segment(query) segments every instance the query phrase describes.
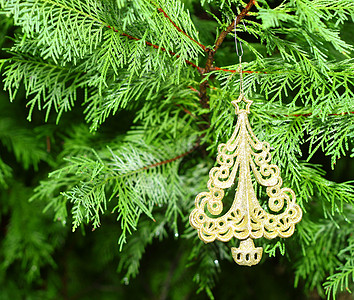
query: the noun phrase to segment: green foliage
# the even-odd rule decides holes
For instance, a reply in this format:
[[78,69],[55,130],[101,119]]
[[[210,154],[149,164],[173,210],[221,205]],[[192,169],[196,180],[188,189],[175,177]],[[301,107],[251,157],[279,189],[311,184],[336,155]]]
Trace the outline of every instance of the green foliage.
[[[5,299],[35,298],[48,299],[88,298],[97,296],[82,289],[90,279],[100,299],[104,299],[100,290],[115,288],[116,297],[176,299],[189,296],[194,299],[234,297],[215,288],[232,262],[229,247],[237,242],[204,245],[187,221],[197,193],[205,189],[209,171],[214,163],[218,144],[229,139],[235,124],[234,108],[229,103],[239,95],[239,77],[232,32],[218,49],[211,71],[204,74],[202,69],[217,37],[231,22],[247,3],[241,1],[109,0],[0,0],[0,44],[2,48],[0,63],[4,87],[11,103],[0,94],[0,222],[4,230],[0,234],[0,284]],[[255,272],[266,272],[268,261],[295,273],[295,284],[305,288],[306,293],[315,289],[321,297],[335,298],[338,293],[352,289],[354,276],[352,225],[354,204],[353,165],[350,159],[354,154],[354,80],[353,35],[354,5],[352,0],[306,0],[272,1],[258,0],[245,18],[246,29],[238,25],[237,32],[244,49],[243,63],[245,92],[254,101],[250,118],[253,130],[260,140],[268,141],[272,148],[272,162],[280,167],[284,185],[293,188],[305,214],[292,239],[262,240],[265,258]],[[134,283],[150,288],[143,293],[129,286]],[[207,99],[199,91],[200,85],[207,81]],[[256,275],[240,269],[237,274],[242,278]],[[253,297],[241,286],[243,299]],[[66,276],[73,278],[76,284],[68,285]],[[145,260],[156,250],[151,263]],[[260,191],[261,200],[267,200],[264,191]],[[281,257],[279,262],[271,261],[272,256]],[[117,277],[111,266],[123,276]],[[178,284],[181,290],[171,289]]]
[[[7,229],[7,233],[2,245],[3,252],[1,253],[2,259],[1,269],[6,269],[17,261],[20,261],[22,266],[27,272],[26,277],[31,282],[35,277],[39,277],[41,267],[46,264],[55,265],[52,256],[54,249],[59,238],[58,236],[49,237],[50,232],[43,229],[48,225],[52,227],[53,233],[58,234],[58,230],[54,229],[58,226],[50,221],[50,219],[44,217],[40,218],[36,218],[37,212],[36,211],[41,208],[37,205],[33,205],[26,202],[17,203],[15,206],[14,203],[18,198],[22,198],[20,192],[25,194],[29,192],[24,186],[17,186],[14,183],[14,191],[6,195],[2,194],[2,198],[7,200],[12,209],[11,216]],[[33,218],[37,219],[34,222]]]
[[328,277],[324,285],[325,290],[328,295],[332,295],[334,299],[336,295],[336,291],[341,290],[346,290],[351,293],[351,291],[348,287],[350,286],[350,282],[353,281],[354,271],[354,260],[353,262],[354,252],[353,254],[354,244],[352,235],[348,240],[348,247],[343,249],[339,252],[338,256],[341,260],[345,262],[340,265],[336,268],[336,272]]
[[[54,207],[57,213],[54,218],[63,220],[66,216],[66,203],[72,203],[73,231],[80,226],[82,222],[91,223],[94,231],[101,225],[101,215],[107,210],[108,202],[114,202],[112,213],[116,214],[122,230],[118,243],[121,248],[126,241],[126,235],[136,229],[141,214],[145,212],[153,221],[152,210],[154,206],[166,205],[166,219],[176,224],[179,211],[178,200],[183,194],[178,173],[179,159],[166,165],[160,163],[175,157],[178,153],[190,151],[191,143],[188,139],[171,144],[144,144],[142,135],[135,132],[127,136],[127,141],[120,144],[118,148],[116,142],[112,142],[111,148],[106,148],[89,153],[67,158],[67,165],[49,174],[49,181],[43,182],[38,186],[32,199],[52,199],[47,205]],[[67,188],[65,192],[61,192],[61,196],[55,197],[55,192],[61,191],[63,187]]]
[[[21,163],[26,170],[31,166],[38,170],[38,164],[42,161],[51,161],[45,149],[46,139],[43,134],[45,131],[45,126],[36,128],[34,133],[32,129],[26,128],[25,122],[17,122],[14,116],[10,117],[4,113],[0,113],[1,118],[0,121],[0,140],[3,146],[7,147],[7,150],[13,153],[17,161]],[[4,166],[4,174],[9,174]]]
[[42,60],[25,54],[15,54],[12,58],[12,63],[3,74],[12,80],[5,81],[4,88],[9,91],[10,98],[11,102],[15,99],[17,90],[22,82],[25,87],[27,96],[35,96],[26,104],[30,108],[27,120],[31,121],[32,112],[35,107],[46,110],[46,115],[45,120],[47,121],[51,110],[54,109],[57,114],[57,121],[63,113],[71,110],[77,97],[77,88],[81,86],[85,80],[85,76],[83,76],[79,73],[72,73],[65,69],[55,65],[49,64]]
[[[136,1],[127,3],[120,11],[113,1],[89,1],[84,3],[69,1],[15,1],[3,2],[3,11],[14,15],[14,24],[21,27],[24,35],[17,38],[18,42],[13,46],[14,56],[10,59],[5,72],[5,89],[9,91],[12,101],[21,81],[23,81],[28,95],[35,95],[27,104],[31,107],[28,117],[30,121],[33,108],[46,109],[46,120],[52,108],[56,111],[58,120],[63,112],[71,109],[77,97],[78,90],[84,89],[84,100],[87,104],[87,119],[93,122],[93,130],[97,128],[111,113],[125,107],[128,101],[140,96],[147,88],[152,94],[159,91],[160,82],[168,78],[174,83],[179,82],[182,69],[186,66],[185,59],[195,59],[201,50],[185,36],[172,30],[173,25],[155,10],[157,6],[164,8],[172,19],[191,36],[197,39],[196,32],[188,14],[184,11],[180,2],[172,1],[163,1],[159,4],[147,1]],[[166,50],[162,53],[150,48],[144,43],[144,39]],[[142,40],[138,42],[120,34],[124,31]],[[173,51],[178,54],[178,59],[172,60],[168,51]],[[132,84],[136,85],[136,89],[126,89]],[[119,21],[113,16],[124,15]],[[140,28],[148,28],[145,32]],[[170,63],[170,68],[164,67]],[[111,95],[117,95],[113,100]]]
[[[301,278],[307,278],[306,283],[309,289],[317,288],[320,294],[324,296],[323,290],[321,286],[323,278],[329,273],[332,274],[327,280],[324,285],[328,298],[332,295],[335,297],[336,291],[349,289],[351,278],[348,277],[352,274],[348,270],[352,264],[352,258],[349,257],[347,252],[353,247],[353,241],[351,237],[353,217],[353,210],[352,206],[345,206],[344,210],[346,214],[345,218],[336,215],[330,219],[321,221],[316,224],[310,223],[307,218],[302,222],[301,227],[309,226],[305,229],[314,233],[309,243],[303,245],[303,255],[296,264],[296,282]],[[312,230],[316,227],[316,231]]]

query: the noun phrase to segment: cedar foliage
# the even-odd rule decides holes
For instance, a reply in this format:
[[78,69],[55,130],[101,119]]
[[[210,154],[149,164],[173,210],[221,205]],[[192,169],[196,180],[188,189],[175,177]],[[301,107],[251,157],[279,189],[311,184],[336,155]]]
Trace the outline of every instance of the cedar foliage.
[[[287,274],[308,293],[314,290],[322,297],[333,298],[340,292],[349,292],[354,282],[354,241],[353,237],[354,203],[353,170],[350,158],[354,156],[354,81],[353,38],[354,2],[350,0],[290,0],[286,1],[190,0],[0,0],[0,43],[4,46],[0,63],[4,88],[12,104],[2,96],[0,115],[1,250],[0,281],[2,297],[6,299],[89,297],[81,292],[89,274],[108,269],[92,289],[100,290],[102,282],[109,282],[118,296],[134,295],[141,298],[181,299],[185,296],[213,298],[213,292],[226,297],[215,285],[229,290],[227,277],[248,275],[255,280],[258,273],[267,276],[272,256],[285,256],[279,261],[272,261],[278,266],[286,266]],[[262,264],[253,271],[234,268],[228,246],[219,242],[204,246],[188,223],[188,216],[194,204],[194,197],[205,188],[209,169],[213,166],[218,143],[227,141],[236,122],[231,102],[239,94],[239,74],[232,36],[233,21],[237,15],[237,23],[243,20],[247,29],[238,24],[237,31],[244,48],[243,66],[245,91],[253,101],[251,121],[255,134],[273,146],[273,162],[279,166],[285,183],[294,190],[305,214],[292,239],[256,240],[266,250]],[[149,278],[150,289],[142,293],[119,284],[139,279],[139,271]],[[160,243],[166,247],[158,266],[146,261],[146,255]],[[238,287],[242,300],[251,295]],[[117,265],[119,276],[110,268]],[[68,285],[68,275],[76,282]],[[74,257],[75,250],[82,256]],[[179,290],[170,287],[179,284]]]

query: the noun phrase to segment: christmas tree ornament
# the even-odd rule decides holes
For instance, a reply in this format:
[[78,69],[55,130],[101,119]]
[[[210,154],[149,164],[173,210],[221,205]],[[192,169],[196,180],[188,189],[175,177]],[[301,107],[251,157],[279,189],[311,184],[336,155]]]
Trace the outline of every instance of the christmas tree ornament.
[[[230,139],[225,143],[219,144],[218,149],[217,162],[219,166],[214,167],[209,171],[208,192],[200,192],[195,199],[195,208],[190,215],[190,223],[198,232],[199,238],[206,243],[218,240],[225,242],[229,241],[234,237],[240,240],[240,247],[231,249],[233,258],[238,265],[252,266],[258,264],[262,256],[262,247],[255,247],[253,240],[263,237],[270,239],[278,237],[286,238],[291,236],[294,232],[295,226],[302,218],[302,210],[296,202],[295,192],[289,188],[282,188],[283,181],[280,175],[279,167],[270,163],[271,159],[269,142],[260,142],[253,132],[248,118],[252,101],[248,99],[244,93],[241,59],[243,52],[241,43],[241,54],[238,53],[237,40],[235,35],[236,49],[240,64],[239,70],[240,76],[240,95],[237,100],[231,102],[235,108],[237,119],[236,127]],[[256,183],[266,187],[266,192],[269,198],[267,204],[268,208],[261,205],[257,199],[255,189]],[[225,190],[232,187],[237,185],[233,203],[228,211],[224,211],[223,199],[225,195]]]

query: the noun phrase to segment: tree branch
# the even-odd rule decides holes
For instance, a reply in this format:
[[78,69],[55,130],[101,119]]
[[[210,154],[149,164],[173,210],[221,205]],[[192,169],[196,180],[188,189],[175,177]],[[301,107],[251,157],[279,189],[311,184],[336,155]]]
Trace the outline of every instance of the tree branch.
[[231,24],[227,27],[227,29],[221,32],[215,44],[213,51],[215,55],[215,53],[221,45],[228,34],[234,29],[235,25],[237,26],[244,17],[245,17],[252,7],[256,2],[255,0],[251,0],[236,18],[236,25],[234,19]]
[[151,168],[152,168],[166,164],[173,162],[188,155],[196,150],[200,145],[200,138],[198,138],[196,144],[189,150],[184,153],[181,154],[175,157],[164,161],[158,162],[157,163],[146,166],[139,170],[145,170]]
[[[171,55],[176,57],[179,58],[180,56],[175,53],[171,51],[168,51],[164,48],[157,45],[151,43],[147,41],[145,41],[145,44],[154,48],[162,50],[162,51],[170,53]],[[138,41],[142,39],[137,38],[125,33],[121,32],[115,28],[109,25],[107,25],[107,28],[119,33],[124,36],[125,36],[129,39]],[[197,69],[199,73],[203,73],[203,68],[198,67],[197,65],[190,61],[186,59],[185,60],[186,64],[190,65]]]
[[[255,3],[256,2],[255,0],[251,0],[242,11],[236,18],[236,22],[235,19],[227,28],[227,29],[221,32],[213,48],[214,49],[209,49],[206,63],[203,74],[207,73],[211,71],[214,60],[214,56],[226,37],[232,30],[246,15],[250,10]],[[209,108],[209,98],[207,94],[207,89],[208,83],[206,80],[201,83],[199,88],[200,90],[200,102],[203,108]]]
[[207,51],[205,46],[194,39],[186,33],[173,22],[172,20],[166,13],[162,8],[158,8],[158,11],[162,13],[172,24],[177,30],[183,34],[192,41],[196,43],[198,45],[205,51]]
[[[177,58],[181,57],[175,53],[171,51],[168,51],[164,48],[146,41],[145,40],[145,44],[154,48],[155,49],[159,49],[163,51],[168,52],[173,56],[176,56]],[[196,65],[192,62],[186,59],[185,62],[193,67],[197,69],[200,74],[204,74],[205,73],[205,69],[200,67]],[[234,73],[240,72],[238,70],[226,69],[212,66],[209,71],[213,71],[217,70]],[[139,41],[141,39],[137,38],[125,33],[121,33],[121,35],[125,36],[130,39]],[[266,72],[242,70],[242,73],[250,73],[248,74],[255,73],[265,73],[266,75]],[[120,32],[118,30],[113,27],[109,26],[106,26],[116,32]]]

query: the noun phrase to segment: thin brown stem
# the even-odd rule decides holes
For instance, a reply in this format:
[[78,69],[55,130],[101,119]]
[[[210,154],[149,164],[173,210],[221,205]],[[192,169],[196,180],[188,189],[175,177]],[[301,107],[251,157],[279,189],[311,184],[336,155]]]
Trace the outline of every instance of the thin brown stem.
[[[239,24],[241,20],[245,17],[255,3],[256,1],[255,0],[251,0],[236,18],[226,29],[220,33],[213,48],[208,50],[208,55],[206,63],[203,74],[209,73],[211,70],[213,66],[214,58],[217,51],[223,42],[226,37],[232,30],[235,26]],[[199,90],[200,88],[200,102],[202,107],[205,108],[209,108],[209,98],[207,94],[207,90],[208,84],[207,80],[204,80],[200,85]]]
[[[198,67],[198,66],[188,60],[185,60],[187,64],[191,65],[192,67],[197,68],[202,75],[211,71],[223,71],[233,73],[238,73],[239,70],[226,69],[214,66],[212,64],[216,50],[218,49],[225,38],[229,32],[233,29],[235,25],[235,21],[233,21],[226,30],[221,33],[214,47],[214,50],[208,52],[210,59],[206,64],[205,68]],[[174,158],[170,160],[165,161],[149,166],[143,168],[145,169],[162,165],[174,161],[189,154],[199,147],[199,141],[198,145],[193,148],[189,151]],[[245,17],[250,9],[255,3],[255,0],[249,2],[242,12],[238,16],[236,19],[236,25]],[[202,106],[205,108],[209,108],[208,101],[202,101],[203,97],[201,91],[201,87],[204,83],[206,89],[207,86],[206,80],[205,80],[200,86],[200,91],[199,91],[192,87],[189,87],[192,91],[197,92],[201,100]],[[181,57],[172,51],[168,51],[164,48],[146,41],[145,40],[145,44],[159,50],[167,52],[174,56]],[[286,117],[308,117],[312,115],[312,113],[306,113],[308,114],[303,114],[283,115]],[[334,113],[327,115],[330,116],[336,116],[341,115],[354,114],[354,112],[345,112],[336,114]],[[138,41],[140,39],[125,33],[120,34],[130,39]],[[266,72],[243,70],[242,69],[242,73],[258,73],[267,74]],[[186,113],[194,117],[191,112],[183,108],[182,108]],[[116,32],[120,31],[111,26],[106,26]],[[47,145],[48,151],[50,151],[50,145]],[[211,63],[210,67],[207,66]],[[211,52],[213,54],[211,57]],[[207,95],[205,93],[204,97]],[[47,139],[47,144],[49,143]]]
[[162,13],[171,23],[176,29],[192,41],[194,42],[198,45],[205,51],[207,51],[205,46],[194,39],[185,32],[174,23],[173,21],[162,8],[158,8],[158,11]]
[[244,17],[245,17],[252,7],[256,2],[255,0],[251,0],[236,18],[236,21],[234,19],[232,22],[227,28],[227,29],[221,32],[214,46],[214,50],[213,48],[214,53],[216,52],[221,45],[228,34],[234,29],[235,25],[237,26]]
[[179,104],[174,104],[179,107],[187,114],[194,118],[196,118],[196,116],[192,114],[189,110]]
[[[179,58],[180,56],[173,52],[169,50],[168,51],[163,47],[158,46],[147,41],[145,41],[145,44],[154,48],[154,49],[158,49],[162,51],[170,53],[171,55],[176,57]],[[186,59],[185,58],[185,62],[189,65],[193,66],[195,68],[201,73],[203,72],[203,68],[201,68],[196,65],[192,62]],[[120,33],[121,35],[125,36],[129,39],[139,41],[140,39],[125,33]],[[119,33],[120,32],[120,31],[113,27],[108,25],[107,28],[111,29],[114,31]]]
[[173,162],[188,155],[196,150],[200,145],[200,139],[198,139],[194,147],[184,153],[181,154],[173,158],[164,161],[158,162],[144,167],[140,170],[144,170],[152,168],[166,164]]

